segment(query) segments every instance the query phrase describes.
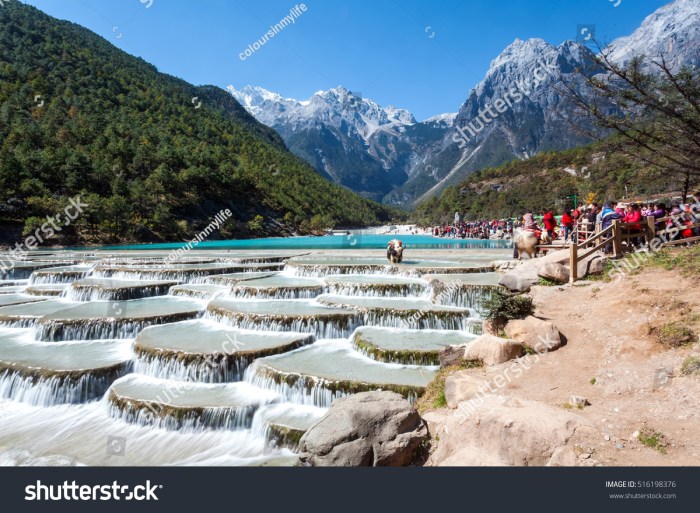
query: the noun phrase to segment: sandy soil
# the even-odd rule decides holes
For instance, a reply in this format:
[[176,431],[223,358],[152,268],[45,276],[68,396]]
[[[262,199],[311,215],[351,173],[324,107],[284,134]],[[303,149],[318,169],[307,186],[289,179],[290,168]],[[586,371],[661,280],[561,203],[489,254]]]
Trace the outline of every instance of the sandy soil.
[[[576,466],[700,466],[700,372],[686,376],[681,373],[681,366],[688,356],[700,357],[699,341],[676,349],[660,344],[655,329],[672,321],[680,321],[697,335],[700,331],[700,277],[682,278],[676,273],[662,270],[646,270],[616,282],[592,281],[563,286],[535,286],[531,292],[536,306],[535,316],[554,322],[567,340],[567,344],[558,350],[541,356],[537,362],[501,390],[499,394],[540,401],[558,408],[567,408],[583,417],[594,430],[578,430],[568,445],[576,455]],[[663,434],[666,446],[661,450],[643,445],[634,435],[646,428]],[[512,363],[469,371],[490,381]],[[591,404],[581,409],[567,407],[572,395],[584,397]],[[440,410],[437,414],[455,410]]]
[[[536,305],[536,317],[553,321],[567,340],[567,345],[557,351],[542,356],[538,363],[509,385],[504,393],[563,407],[573,395],[583,396],[592,404],[581,410],[574,409],[594,426],[598,433],[573,439],[579,453],[577,465],[700,465],[700,375],[683,376],[680,371],[683,362],[689,355],[700,356],[699,344],[673,349],[662,345],[653,330],[671,321],[681,320],[696,333],[700,333],[700,280],[679,277],[674,271],[647,270],[636,275],[628,276],[616,283],[587,282],[561,287],[534,287],[531,293]],[[646,426],[662,433],[668,442],[665,453],[643,445],[632,435]],[[492,367],[487,375],[499,371]]]

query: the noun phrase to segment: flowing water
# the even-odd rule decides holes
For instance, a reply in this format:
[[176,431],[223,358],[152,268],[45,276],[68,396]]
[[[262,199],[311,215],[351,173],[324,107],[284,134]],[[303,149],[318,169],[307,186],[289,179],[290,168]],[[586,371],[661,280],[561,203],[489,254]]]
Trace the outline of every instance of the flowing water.
[[13,265],[0,279],[0,465],[292,465],[301,436],[337,398],[368,390],[393,390],[414,402],[438,372],[438,351],[448,345],[469,343],[480,331],[480,307],[498,285],[489,262],[499,256],[484,250],[490,245],[482,245],[455,258],[411,259],[396,267],[379,258],[308,255],[298,250],[258,252],[202,251],[176,256],[164,251],[119,250],[43,252]]

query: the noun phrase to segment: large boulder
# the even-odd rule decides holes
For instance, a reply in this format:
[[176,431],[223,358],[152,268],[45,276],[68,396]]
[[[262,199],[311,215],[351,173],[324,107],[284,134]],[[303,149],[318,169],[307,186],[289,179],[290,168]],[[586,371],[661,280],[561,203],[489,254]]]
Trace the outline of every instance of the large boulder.
[[569,282],[570,274],[569,269],[560,263],[549,262],[542,265],[538,270],[538,276],[557,283],[563,284]]
[[539,279],[536,268],[523,265],[515,270],[507,273],[500,277],[498,284],[514,292],[528,292],[532,286],[538,283]]
[[452,374],[446,378],[444,388],[444,394],[448,407],[452,408],[456,408],[460,402],[472,399],[481,393],[485,393],[491,390],[491,386],[489,382],[482,377],[474,375],[472,371],[459,371]]
[[484,334],[466,344],[463,359],[467,361],[479,361],[488,366],[502,363],[519,357],[524,354],[522,344],[516,341],[502,338],[489,334]]
[[508,337],[535,350],[536,352],[541,353],[555,350],[561,347],[562,343],[562,337],[556,326],[551,322],[542,320],[532,316],[529,316],[521,320],[510,320],[505,326],[504,331]]
[[446,421],[438,433],[440,437],[436,450],[429,458],[428,464],[436,466],[465,465],[541,466],[563,463],[562,451],[579,428],[593,430],[582,417],[571,412],[539,402],[504,396],[485,394],[474,406],[467,401],[460,404],[457,410]]
[[334,401],[326,414],[307,430],[300,440],[300,459],[302,464],[313,466],[403,466],[411,464],[420,458],[424,443],[429,437],[427,425],[412,406],[399,394],[387,391],[375,391],[360,393]]

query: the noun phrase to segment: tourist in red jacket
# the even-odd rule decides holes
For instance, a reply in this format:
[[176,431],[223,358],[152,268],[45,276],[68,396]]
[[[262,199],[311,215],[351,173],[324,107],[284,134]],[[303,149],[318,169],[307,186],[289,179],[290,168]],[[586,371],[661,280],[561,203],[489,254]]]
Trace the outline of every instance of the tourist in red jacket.
[[630,239],[631,243],[638,247],[641,243],[641,234],[642,230],[641,223],[643,219],[640,207],[637,203],[633,203],[627,206],[625,215],[621,222],[626,223],[634,223],[623,231],[633,235],[637,235],[637,237]]
[[564,232],[564,243],[568,240],[570,235],[573,233],[574,223],[574,219],[571,214],[571,210],[568,208],[566,208],[562,216],[561,222]]
[[550,239],[554,239],[554,231],[557,225],[557,222],[555,218],[551,209],[546,209],[542,211],[543,215],[543,223],[546,230]]

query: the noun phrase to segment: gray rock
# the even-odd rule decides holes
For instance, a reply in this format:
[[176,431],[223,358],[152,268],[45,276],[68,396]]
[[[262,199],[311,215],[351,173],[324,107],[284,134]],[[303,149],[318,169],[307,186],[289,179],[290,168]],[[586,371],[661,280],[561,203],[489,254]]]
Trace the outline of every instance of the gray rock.
[[581,396],[576,395],[573,395],[570,397],[569,404],[574,407],[581,408],[590,405],[590,402],[585,398]]
[[459,345],[457,346],[448,346],[438,352],[438,357],[441,367],[448,367],[460,363],[462,359],[466,345]]
[[511,291],[520,292],[528,292],[539,280],[537,273],[531,268],[525,271],[525,266],[523,266],[517,270],[509,272],[501,276],[498,283]]
[[311,466],[403,466],[413,464],[420,456],[422,447],[429,437],[427,425],[412,406],[399,394],[386,391],[375,391],[357,394],[336,400],[325,415],[309,428],[300,441],[300,459],[303,464]]
[[541,353],[555,350],[561,347],[562,343],[562,338],[560,333],[556,326],[551,322],[542,320],[533,316],[529,316],[521,320],[512,320],[507,323],[504,330],[508,337],[535,350],[536,352]]
[[475,398],[480,392],[484,393],[491,390],[489,382],[482,377],[476,376],[468,371],[458,371],[447,377],[445,381],[444,392],[448,407],[452,408],[456,408],[460,402]]
[[505,339],[489,334],[483,334],[467,344],[465,349],[463,359],[469,361],[480,361],[485,365],[496,365],[519,357],[524,354],[523,348],[521,343],[513,340]]
[[560,263],[550,262],[541,266],[538,271],[538,276],[561,284],[568,283],[570,276],[569,269]]
[[[572,465],[572,455],[561,451],[572,451],[571,439],[576,434],[588,435],[595,432],[585,419],[574,413],[539,402],[510,397],[487,394],[480,399],[478,407],[469,409],[469,401],[461,403],[446,422],[436,448],[428,460],[427,465],[438,466],[460,464],[475,464],[521,466]],[[489,461],[485,463],[483,454],[498,458],[498,462]]]

